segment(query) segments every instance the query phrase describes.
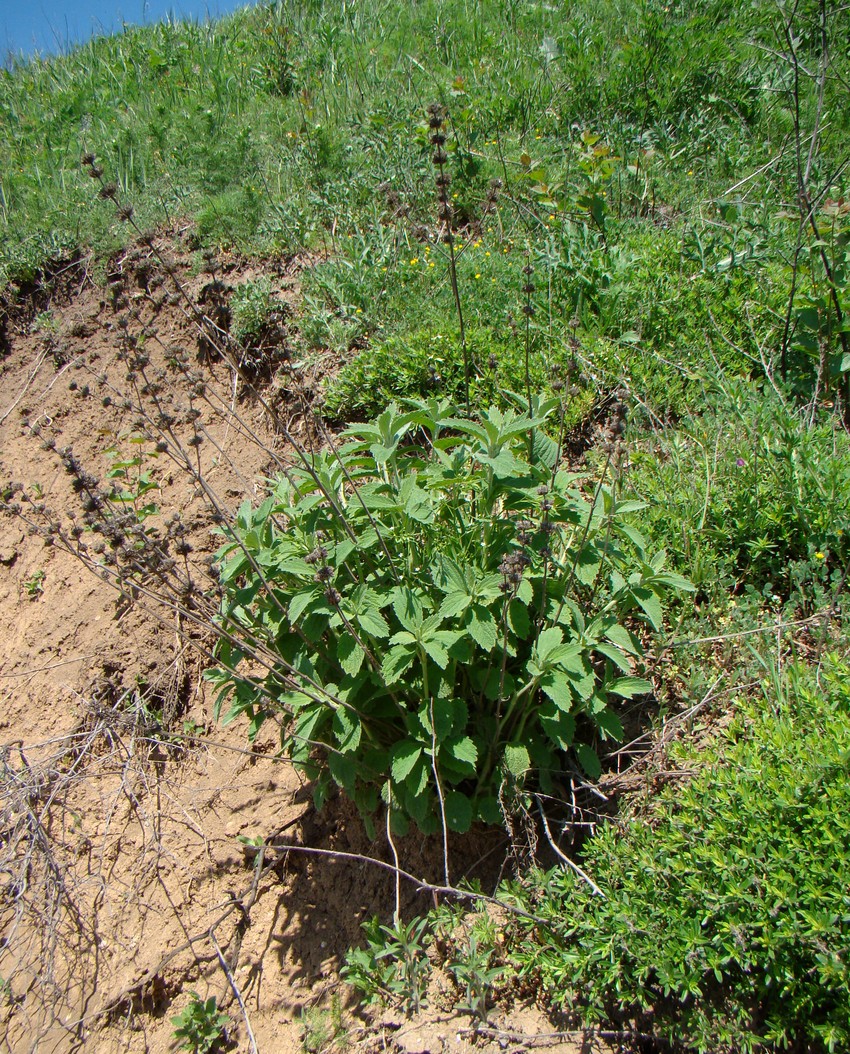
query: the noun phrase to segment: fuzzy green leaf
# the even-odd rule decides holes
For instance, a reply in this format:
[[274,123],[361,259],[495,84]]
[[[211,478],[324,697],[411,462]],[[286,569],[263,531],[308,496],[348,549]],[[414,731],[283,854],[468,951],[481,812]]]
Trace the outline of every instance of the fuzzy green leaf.
[[444,797],[444,804],[446,823],[449,829],[458,833],[466,833],[470,828],[473,817],[472,804],[466,795],[458,791],[448,791]]
[[515,634],[522,640],[526,640],[530,634],[531,628],[531,621],[528,609],[520,600],[515,599],[510,602],[508,613],[508,620],[511,627]]
[[542,690],[558,708],[566,712],[572,709],[574,702],[574,696],[570,684],[564,676],[550,671],[541,678],[540,685]]
[[549,703],[542,707],[539,714],[540,723],[546,733],[553,743],[562,750],[566,751],[572,746],[575,729],[575,719],[553,704]]
[[575,747],[575,751],[580,764],[586,773],[591,779],[596,780],[601,776],[602,770],[601,763],[597,754],[591,747],[586,744],[580,744]]
[[504,758],[505,764],[509,772],[516,777],[520,777],[526,773],[530,767],[530,758],[528,750],[524,745],[518,744],[507,744],[504,749]]
[[402,783],[413,769],[422,754],[422,745],[415,741],[406,740],[396,745],[392,753],[391,771],[392,779],[397,783]]
[[416,650],[412,646],[403,644],[392,648],[384,658],[381,669],[383,677],[387,684],[392,684],[398,681],[401,676],[412,664],[416,656]]
[[628,699],[632,699],[636,696],[650,693],[653,689],[651,682],[642,678],[631,676],[619,678],[607,685],[608,692]]
[[478,751],[476,745],[470,737],[465,736],[457,740],[447,741],[444,745],[444,749],[457,761],[469,765],[473,771],[478,759]]
[[468,593],[459,591],[450,593],[444,598],[440,606],[438,613],[441,619],[454,617],[467,609],[471,603],[471,599]]
[[658,632],[662,628],[663,620],[663,614],[660,602],[658,598],[652,589],[645,587],[637,586],[632,588],[631,592],[636,602],[640,606],[647,616],[653,628]]
[[609,737],[617,741],[621,741],[623,737],[624,731],[619,718],[612,710],[607,708],[594,716],[594,720],[601,731]]
[[492,650],[496,643],[497,637],[497,627],[492,615],[487,609],[479,605],[475,605],[468,616],[466,627],[469,633],[484,651],[488,652]]
[[352,677],[356,676],[360,669],[366,654],[363,649],[352,636],[346,635],[339,638],[337,646],[337,657],[343,670]]
[[332,777],[339,786],[348,791],[353,791],[356,781],[356,764],[353,756],[349,754],[339,754],[328,752],[328,767]]
[[537,639],[535,648],[538,659],[541,663],[545,663],[552,651],[563,643],[563,632],[557,627],[550,627],[541,631]]
[[332,729],[336,738],[337,746],[341,753],[353,753],[359,748],[362,734],[362,727],[359,715],[340,706],[335,712],[332,723]]

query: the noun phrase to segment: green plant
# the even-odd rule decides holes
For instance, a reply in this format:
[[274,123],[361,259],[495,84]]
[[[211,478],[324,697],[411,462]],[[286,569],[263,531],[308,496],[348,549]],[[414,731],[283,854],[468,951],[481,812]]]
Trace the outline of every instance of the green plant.
[[346,1036],[342,1015],[342,1007],[338,993],[334,992],[331,996],[329,1008],[314,1007],[303,1009],[300,1017],[301,1031],[301,1045],[305,1054],[323,1054],[328,1050],[341,1047]]
[[833,658],[817,676],[799,667],[765,682],[762,698],[742,703],[738,715],[707,752],[684,744],[679,763],[700,769],[693,779],[661,795],[647,817],[634,819],[621,831],[605,827],[591,842],[583,864],[600,879],[606,898],[593,897],[569,870],[560,869],[535,878],[535,910],[550,919],[544,943],[537,936],[523,945],[515,961],[539,978],[557,1004],[578,1013],[584,1021],[641,1020],[662,1038],[700,1051],[785,1049],[840,1052],[850,1041],[850,924],[846,903],[850,879],[850,670]]
[[461,943],[456,949],[455,955],[448,965],[449,969],[464,992],[464,1001],[459,1004],[459,1009],[468,1011],[473,1017],[482,1022],[486,1021],[492,984],[503,972],[502,968],[492,965],[494,953],[493,945],[481,944],[476,933],[472,932],[465,943]]
[[[559,773],[577,761],[593,779],[602,771],[594,743],[622,734],[614,700],[650,692],[650,683],[632,674],[642,652],[638,630],[662,628],[661,599],[670,588],[690,588],[682,577],[664,570],[664,553],[647,556],[644,539],[624,518],[642,504],[620,501],[605,475],[584,491],[581,477],[559,468],[558,444],[541,429],[559,403],[534,404],[535,417],[491,409],[477,422],[457,415],[447,403],[434,400],[404,414],[393,405],[373,423],[347,429],[341,447],[319,454],[274,483],[271,496],[257,509],[242,505],[229,540],[219,553],[224,638],[217,648],[220,666],[205,675],[217,688],[216,714],[229,698],[228,720],[245,712],[253,735],[272,713],[281,718],[283,750],[316,782],[317,802],[337,783],[368,817],[383,803],[399,830],[412,818],[424,830],[467,830],[473,821],[500,822],[500,795],[526,779],[550,792]],[[250,657],[265,673],[241,674],[238,665]]]
[[124,488],[114,487],[109,499],[131,510],[140,523],[159,512],[158,504],[144,499],[152,492],[159,489],[159,484],[153,480],[150,470],[143,468],[150,459],[155,459],[158,455],[155,450],[145,450],[145,444],[149,441],[146,437],[138,435],[130,435],[123,438],[131,445],[137,447],[137,453],[128,456],[115,447],[105,451],[112,464],[106,473],[107,479],[118,481]]
[[39,569],[24,581],[24,589],[29,600],[36,600],[43,592],[43,584],[45,577],[45,570]]
[[641,524],[656,544],[666,547],[675,566],[706,591],[722,587],[723,582],[785,597],[795,592],[804,601],[816,585],[827,588],[830,575],[840,577],[850,558],[850,447],[845,431],[827,414],[813,420],[767,386],[715,374],[704,384],[703,413],[686,415],[676,426],[640,440],[631,456],[629,491],[650,502]]
[[343,979],[362,993],[367,1002],[391,1001],[401,1004],[408,1016],[418,1012],[423,1002],[431,967],[426,951],[430,938],[430,919],[416,917],[407,924],[398,919],[393,926],[382,925],[376,917],[362,925],[367,943],[365,948],[348,950],[341,974]]
[[174,1038],[179,1041],[179,1048],[189,1050],[194,1054],[207,1054],[226,1038],[226,1030],[230,1022],[229,1017],[218,1009],[216,997],[212,996],[204,1000],[193,990],[191,1000],[181,1013],[171,1019],[174,1028]]
[[[390,402],[408,398],[428,398],[437,394],[455,403],[463,399],[463,363],[459,351],[459,335],[456,327],[430,325],[380,340],[358,353],[335,377],[328,380],[323,411],[328,418],[346,421],[368,419],[384,411]],[[468,325],[465,337],[470,358],[480,366],[470,376],[470,396],[475,405],[510,404],[508,393],[526,390],[524,349],[507,333],[496,327]],[[530,364],[530,378],[535,391],[551,391],[552,380],[562,377],[572,362],[568,347],[553,346],[546,355],[533,355]],[[565,408],[567,427],[577,424],[590,409],[593,397],[590,391],[576,389]]]
[[262,277],[237,286],[232,295],[230,305],[232,314],[231,333],[238,341],[243,342],[258,337],[274,311],[274,302],[272,297],[271,284],[267,278]]

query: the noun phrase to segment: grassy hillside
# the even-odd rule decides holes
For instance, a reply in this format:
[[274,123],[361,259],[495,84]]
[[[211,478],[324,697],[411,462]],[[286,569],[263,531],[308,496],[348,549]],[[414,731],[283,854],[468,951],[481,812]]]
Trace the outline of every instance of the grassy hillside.
[[[368,814],[431,832],[506,819],[511,832],[580,819],[556,800],[619,766],[621,742],[675,727],[674,788],[657,802],[625,798],[633,822],[592,839],[582,871],[535,872],[511,892],[539,924],[504,943],[485,927],[449,961],[474,1015],[487,1017],[489,969],[536,988],[572,1022],[610,1022],[699,1049],[842,1049],[847,1042],[846,967],[846,831],[837,820],[847,796],[845,667],[837,656],[828,692],[816,687],[825,651],[845,652],[843,612],[850,559],[850,20],[843,4],[674,0],[423,0],[287,1],[250,8],[214,24],[139,28],[0,73],[0,297],[9,320],[71,260],[102,281],[116,252],[157,232],[187,237],[197,273],[233,252],[258,262],[299,259],[301,286],[281,378],[333,361],[314,408],[329,427],[356,420],[343,449],[274,484],[269,501],[225,526],[222,623],[246,636],[224,642],[212,680],[257,727],[281,706],[289,716],[282,744],[325,794],[338,785]],[[229,336],[246,347],[273,330],[278,308],[261,273],[228,295]],[[419,1006],[396,930],[371,928],[371,952],[349,964],[349,977],[375,997],[367,979],[380,961],[388,990]],[[235,673],[260,640],[268,677]],[[274,375],[279,360],[250,360],[254,378]],[[817,836],[818,850],[804,869],[799,854]],[[836,746],[815,757],[820,736]]]

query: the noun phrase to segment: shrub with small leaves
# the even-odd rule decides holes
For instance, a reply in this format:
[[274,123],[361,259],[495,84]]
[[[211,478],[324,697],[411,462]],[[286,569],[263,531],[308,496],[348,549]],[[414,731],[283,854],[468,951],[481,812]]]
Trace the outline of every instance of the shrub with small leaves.
[[650,683],[634,674],[643,654],[638,632],[662,628],[662,597],[671,588],[689,588],[686,579],[664,570],[664,555],[647,556],[644,539],[625,519],[640,503],[622,502],[603,476],[593,484],[561,467],[558,445],[541,427],[560,407],[556,400],[534,405],[532,417],[492,408],[477,421],[455,414],[448,403],[431,400],[403,414],[393,405],[372,423],[348,428],[338,449],[318,453],[307,466],[288,471],[257,510],[243,504],[219,558],[223,597],[219,666],[206,675],[218,687],[217,712],[229,698],[228,719],[247,713],[253,735],[271,714],[281,721],[283,749],[315,783],[318,803],[338,783],[368,818],[384,805],[398,831],[412,818],[427,833],[446,827],[462,833],[476,820],[499,823],[505,791],[525,783],[553,793],[561,772],[579,764],[592,779],[602,771],[595,743],[623,734],[615,702],[651,691]]
[[701,1052],[774,1050],[846,1051],[850,1042],[850,778],[850,669],[829,657],[817,674],[791,668],[787,688],[777,696],[776,682],[766,682],[764,698],[747,704],[709,751],[685,744],[689,766],[702,765],[694,780],[662,794],[649,817],[633,820],[623,829],[607,828],[591,841],[583,865],[598,877],[606,897],[597,897],[569,870],[559,869],[531,879],[536,914],[552,920],[541,945],[539,929],[516,949],[514,962],[537,979],[559,1004],[585,1023],[633,1020],[673,1045]]

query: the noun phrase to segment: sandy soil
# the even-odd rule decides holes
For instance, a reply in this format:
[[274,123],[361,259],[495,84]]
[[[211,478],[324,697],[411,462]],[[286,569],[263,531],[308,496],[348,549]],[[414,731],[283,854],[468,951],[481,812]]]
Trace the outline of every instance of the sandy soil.
[[[228,291],[255,274],[238,260],[221,259],[214,273],[196,274],[181,231],[135,246],[111,262],[105,282],[73,263],[11,307],[0,352],[0,484],[8,509],[0,515],[0,948],[2,1048],[11,1052],[163,1052],[175,1049],[172,1020],[195,992],[215,996],[232,1021],[229,1050],[252,1050],[246,1021],[262,1054],[352,1046],[405,1052],[487,1050],[558,1044],[563,1049],[600,1049],[590,1040],[552,1040],[550,1021],[531,1007],[494,1012],[492,1035],[472,1035],[468,1018],[451,1009],[458,996],[449,983],[435,1009],[412,1022],[390,1012],[371,1024],[354,1012],[351,994],[336,976],[344,950],[359,941],[362,920],[393,911],[392,876],[366,863],[312,857],[285,847],[302,845],[390,859],[387,845],[369,841],[356,815],[340,800],[315,813],[308,786],[277,756],[273,729],[249,746],[245,725],[216,725],[201,677],[209,643],[201,631],[143,593],[130,601],[94,571],[103,557],[74,526],[85,523],[85,509],[66,458],[99,480],[140,448],[131,442],[157,413],[168,416],[173,442],[190,452],[224,514],[261,493],[263,478],[288,451],[269,406],[299,429],[286,370],[257,379],[264,398],[255,398],[228,363],[210,352],[209,335],[226,349]],[[163,536],[174,513],[181,517],[172,537],[190,546],[185,568],[202,586],[209,581],[204,558],[217,547],[210,497],[169,455],[145,458],[160,511],[148,520]],[[278,300],[275,352],[285,364],[289,322],[297,308],[300,260],[272,262],[265,269]],[[494,883],[505,857],[498,832],[455,849],[456,870]],[[436,846],[411,835],[399,848],[407,871],[439,880],[442,859]],[[321,1036],[321,1011],[338,1005],[343,1023],[337,1038]],[[428,907],[414,889],[403,890],[405,913]],[[260,837],[271,846],[261,854],[245,841]]]

